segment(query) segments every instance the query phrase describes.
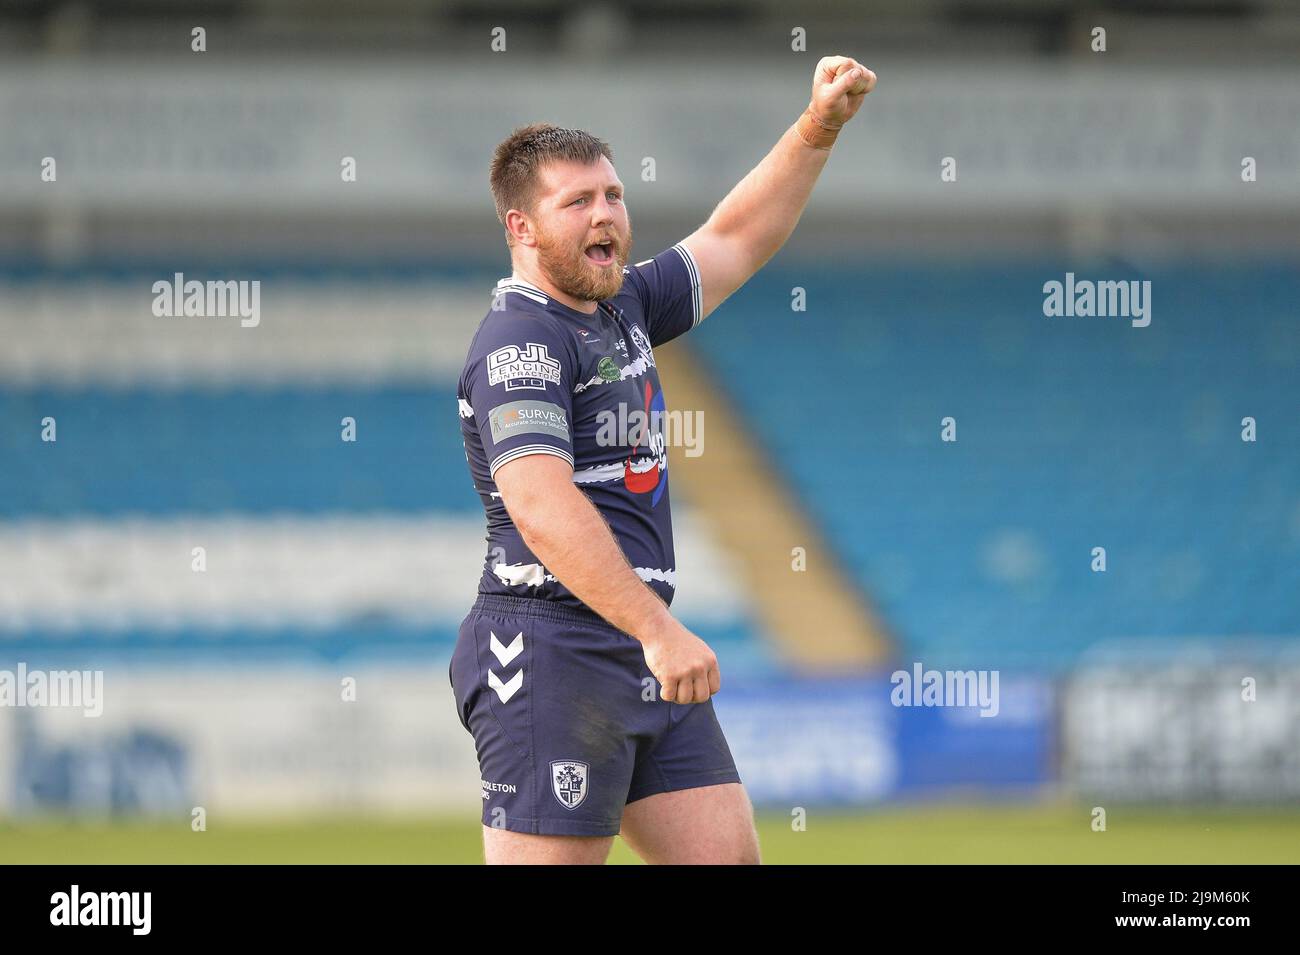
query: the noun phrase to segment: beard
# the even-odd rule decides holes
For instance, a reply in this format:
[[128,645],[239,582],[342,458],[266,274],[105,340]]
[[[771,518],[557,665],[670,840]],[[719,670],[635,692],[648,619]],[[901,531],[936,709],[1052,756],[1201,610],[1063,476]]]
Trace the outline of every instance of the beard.
[[612,234],[613,262],[600,267],[585,255],[585,246],[575,247],[544,232],[538,234],[538,258],[540,266],[554,286],[565,294],[582,301],[599,301],[611,298],[619,292],[624,282],[623,269],[629,260],[632,243],[632,231],[630,221],[625,235]]

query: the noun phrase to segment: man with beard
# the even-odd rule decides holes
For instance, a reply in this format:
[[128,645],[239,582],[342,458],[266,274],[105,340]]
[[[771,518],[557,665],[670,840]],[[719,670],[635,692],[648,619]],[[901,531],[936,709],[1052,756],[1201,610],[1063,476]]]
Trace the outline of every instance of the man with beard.
[[477,599],[461,626],[449,673],[461,722],[474,737],[482,776],[485,853],[488,862],[603,863],[617,833],[648,863],[757,863],[759,854],[751,807],[710,702],[721,686],[718,661],[706,643],[674,619],[669,610],[676,582],[663,434],[655,428],[612,438],[602,422],[638,411],[656,422],[666,410],[652,349],[694,327],[768,261],[792,233],[840,128],[856,113],[876,76],[849,57],[820,60],[808,108],[695,233],[652,258],[628,267],[632,229],[609,146],[586,132],[537,123],[517,130],[495,150],[489,178],[514,272],[497,283],[492,304],[470,346],[457,394],[467,462],[488,518],[488,551]]

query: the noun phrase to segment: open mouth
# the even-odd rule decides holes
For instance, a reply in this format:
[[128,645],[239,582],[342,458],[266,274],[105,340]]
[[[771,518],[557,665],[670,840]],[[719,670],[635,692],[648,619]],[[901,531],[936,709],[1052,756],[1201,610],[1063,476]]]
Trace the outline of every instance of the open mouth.
[[604,242],[591,245],[586,248],[585,253],[588,258],[597,264],[606,265],[614,262],[614,249],[611,241],[607,240]]

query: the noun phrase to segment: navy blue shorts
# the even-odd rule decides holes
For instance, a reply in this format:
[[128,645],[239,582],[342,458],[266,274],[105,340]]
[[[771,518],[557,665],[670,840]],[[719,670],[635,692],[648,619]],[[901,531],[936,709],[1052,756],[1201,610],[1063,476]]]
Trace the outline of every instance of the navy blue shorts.
[[662,700],[639,643],[592,613],[533,598],[480,595],[462,624],[449,672],[460,721],[474,738],[482,778],[483,824],[533,834],[608,836],[619,833],[624,805],[657,793],[741,781],[711,702],[683,705]]

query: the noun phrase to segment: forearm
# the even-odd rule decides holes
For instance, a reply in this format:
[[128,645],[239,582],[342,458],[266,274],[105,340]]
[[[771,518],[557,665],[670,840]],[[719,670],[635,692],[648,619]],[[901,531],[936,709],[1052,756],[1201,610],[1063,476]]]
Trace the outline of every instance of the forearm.
[[641,641],[661,628],[672,618],[667,606],[640,578],[631,567],[606,522],[582,491],[571,484],[540,501],[518,501],[510,514],[526,544],[547,570],[588,606],[617,628]]
[[810,146],[798,135],[796,122],[790,126],[760,163],[739,182],[714,210],[706,225],[721,235],[740,241],[752,256],[752,270],[759,268],[777,252],[793,232],[811,195],[816,182],[831,152]]

